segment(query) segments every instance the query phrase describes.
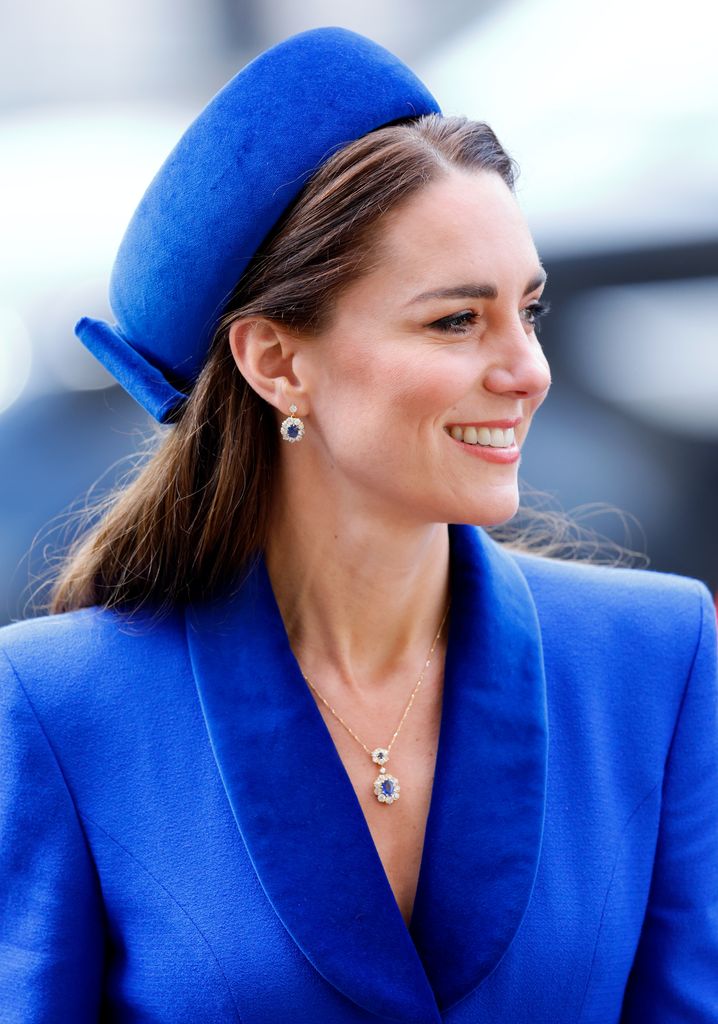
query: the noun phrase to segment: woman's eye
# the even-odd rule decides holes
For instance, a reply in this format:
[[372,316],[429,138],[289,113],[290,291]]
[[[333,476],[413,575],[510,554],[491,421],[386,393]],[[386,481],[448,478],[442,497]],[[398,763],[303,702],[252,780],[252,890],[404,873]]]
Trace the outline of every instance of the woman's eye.
[[449,333],[462,334],[468,333],[470,327],[478,320],[478,315],[472,311],[465,311],[461,313],[440,319],[429,325],[432,328]]
[[[432,329],[455,334],[468,334],[479,318],[479,314],[472,311],[465,311],[438,320],[429,325]],[[549,301],[536,301],[519,311],[522,318],[527,323],[538,333],[539,329],[539,320],[549,312],[550,308]]]
[[533,326],[538,334],[540,325],[538,321],[550,311],[550,303],[547,301],[537,301],[521,310],[521,314],[526,314],[526,322]]

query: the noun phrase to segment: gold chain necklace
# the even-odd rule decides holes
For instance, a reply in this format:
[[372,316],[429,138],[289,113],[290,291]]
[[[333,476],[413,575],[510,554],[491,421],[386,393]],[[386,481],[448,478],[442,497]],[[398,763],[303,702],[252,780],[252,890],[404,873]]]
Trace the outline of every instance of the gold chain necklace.
[[450,606],[449,602],[438,630],[425,661],[420,677],[411,695],[398,726],[387,747],[379,747],[371,751],[328,702],[312,683],[306,675],[302,672],[303,677],[307,683],[334,716],[371,757],[372,762],[380,766],[379,773],[373,783],[373,792],[379,802],[389,805],[399,799],[400,787],[398,779],[387,772],[385,766],[389,758],[391,749],[407,716],[430,663],[447,617]]

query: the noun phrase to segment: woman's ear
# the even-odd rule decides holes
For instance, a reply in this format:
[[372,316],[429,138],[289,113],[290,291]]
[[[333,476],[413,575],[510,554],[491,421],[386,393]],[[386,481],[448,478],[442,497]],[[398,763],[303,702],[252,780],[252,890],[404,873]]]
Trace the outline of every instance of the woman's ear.
[[277,409],[286,413],[289,404],[304,405],[305,394],[296,369],[296,358],[298,347],[297,338],[273,321],[262,318],[252,319],[239,319],[232,323],[229,332],[229,342],[234,360],[241,373],[256,393]]

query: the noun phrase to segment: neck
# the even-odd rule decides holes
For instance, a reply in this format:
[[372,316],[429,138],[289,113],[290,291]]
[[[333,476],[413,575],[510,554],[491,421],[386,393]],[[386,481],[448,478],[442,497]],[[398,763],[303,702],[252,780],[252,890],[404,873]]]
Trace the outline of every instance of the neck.
[[[404,691],[409,680],[418,678],[445,612],[449,593],[449,545],[447,524],[422,524],[392,523],[385,518],[343,512],[338,506],[328,509],[310,500],[290,503],[278,499],[275,506],[290,512],[275,514],[265,555],[267,569],[292,648],[305,674],[324,692],[349,691],[357,697],[390,688],[394,683]],[[448,619],[433,658],[439,662],[448,627]]]

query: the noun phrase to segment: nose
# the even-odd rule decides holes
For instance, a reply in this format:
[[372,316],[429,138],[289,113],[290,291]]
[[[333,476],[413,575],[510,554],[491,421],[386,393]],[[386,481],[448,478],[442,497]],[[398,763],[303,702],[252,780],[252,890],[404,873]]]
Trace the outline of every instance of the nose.
[[527,334],[524,325],[520,322],[517,327],[502,331],[495,339],[495,355],[485,372],[484,385],[490,392],[519,398],[543,400],[549,390],[551,378],[548,362],[535,334]]

